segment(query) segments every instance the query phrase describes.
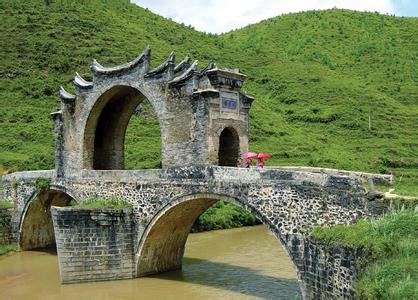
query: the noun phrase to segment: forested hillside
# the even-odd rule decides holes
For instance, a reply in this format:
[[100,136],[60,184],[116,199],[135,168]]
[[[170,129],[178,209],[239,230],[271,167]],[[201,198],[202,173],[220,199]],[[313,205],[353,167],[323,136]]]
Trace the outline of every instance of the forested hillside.
[[[280,16],[221,35],[203,33],[159,16],[126,1],[84,0],[15,1],[3,0],[0,4],[1,24],[0,47],[0,167],[3,173],[26,169],[53,169],[53,131],[49,113],[56,110],[58,103],[57,91],[60,85],[73,92],[71,81],[76,71],[86,78],[91,77],[89,65],[94,58],[104,65],[120,64],[132,60],[149,44],[152,49],[152,66],[160,64],[172,50],[180,61],[186,53],[199,61],[202,68],[210,59],[225,67],[237,67],[249,77],[243,89],[256,98],[250,113],[250,147],[256,151],[263,150],[272,154],[270,165],[306,165],[397,174],[397,189],[402,193],[417,194],[418,178],[418,68],[416,60],[418,48],[418,19],[340,10],[314,11]],[[127,134],[126,147],[127,167],[158,167],[160,158],[160,141],[158,123],[145,105],[145,113],[132,118]]]

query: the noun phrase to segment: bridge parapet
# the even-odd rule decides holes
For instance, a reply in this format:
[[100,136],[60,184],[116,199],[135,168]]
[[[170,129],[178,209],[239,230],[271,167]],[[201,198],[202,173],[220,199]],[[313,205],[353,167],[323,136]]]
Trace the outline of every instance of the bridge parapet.
[[342,183],[345,190],[348,187],[357,187],[362,184],[361,179],[349,174],[338,174],[337,170],[331,170],[334,172],[313,172],[309,170],[292,170],[285,167],[272,167],[263,169],[210,166],[185,166],[183,167],[170,167],[162,169],[132,170],[83,170],[80,176],[69,178],[70,181],[89,180],[107,182],[147,182],[162,181],[166,182],[177,181],[216,181],[231,182],[252,183],[261,182],[265,183],[283,181],[294,181],[295,183],[316,184],[323,186],[338,188]]

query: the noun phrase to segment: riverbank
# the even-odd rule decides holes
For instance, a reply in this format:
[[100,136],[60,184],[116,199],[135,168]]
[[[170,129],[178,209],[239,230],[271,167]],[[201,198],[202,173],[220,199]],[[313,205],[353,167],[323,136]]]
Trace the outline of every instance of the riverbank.
[[364,253],[364,259],[358,264],[358,279],[355,285],[357,299],[418,299],[418,214],[412,210],[404,210],[390,213],[380,218],[360,221],[352,225],[338,225],[330,228],[316,227],[313,232],[313,238],[325,242],[327,246],[338,245],[361,249]]

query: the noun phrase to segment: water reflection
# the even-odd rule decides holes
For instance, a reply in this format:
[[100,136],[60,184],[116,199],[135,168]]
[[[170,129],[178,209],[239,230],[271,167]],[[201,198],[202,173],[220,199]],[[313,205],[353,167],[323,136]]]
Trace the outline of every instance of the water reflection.
[[215,262],[199,259],[186,257],[183,261],[183,269],[178,271],[169,272],[155,276],[161,279],[187,282],[200,285],[212,287],[264,299],[289,299],[299,295],[299,289],[295,279],[289,279],[270,276],[262,274],[259,270],[232,265],[224,263]]

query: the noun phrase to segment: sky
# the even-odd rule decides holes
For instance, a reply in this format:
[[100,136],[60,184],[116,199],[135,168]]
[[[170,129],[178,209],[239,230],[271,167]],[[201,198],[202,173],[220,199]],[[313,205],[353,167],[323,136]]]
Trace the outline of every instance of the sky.
[[381,13],[394,14],[398,16],[418,16],[418,0],[130,0],[142,7],[147,8],[153,12],[180,23],[193,26],[196,30],[215,33],[220,33],[243,27],[249,24],[257,23],[262,20],[286,13],[297,12],[316,9],[327,9],[335,7],[363,11],[377,11]]

